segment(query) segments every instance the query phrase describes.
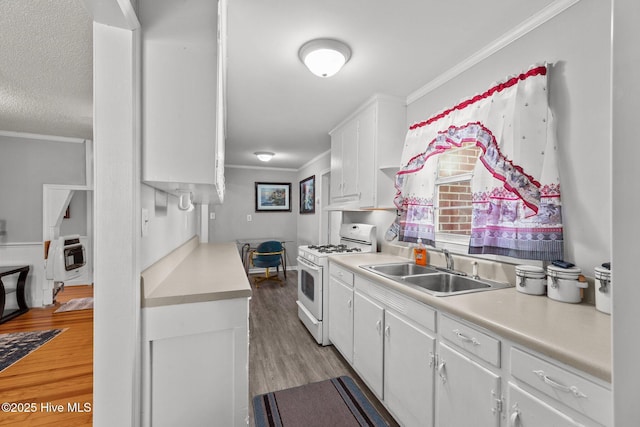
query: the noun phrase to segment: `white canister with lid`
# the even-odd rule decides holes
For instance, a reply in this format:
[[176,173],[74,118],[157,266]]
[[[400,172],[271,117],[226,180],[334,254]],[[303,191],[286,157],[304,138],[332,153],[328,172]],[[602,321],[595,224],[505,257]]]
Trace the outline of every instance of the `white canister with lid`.
[[541,267],[526,265],[518,265],[515,267],[516,277],[516,289],[520,292],[533,295],[544,295],[546,291],[546,284],[547,286],[545,270]]
[[612,290],[611,285],[611,271],[603,267],[595,267],[595,277],[596,281],[595,285],[596,291],[596,309],[607,314],[611,314],[611,294]]
[[577,267],[565,268],[558,267],[554,265],[547,266],[547,294],[550,299],[568,303],[580,303],[582,299],[582,289],[588,287],[587,282],[581,274],[581,269]]

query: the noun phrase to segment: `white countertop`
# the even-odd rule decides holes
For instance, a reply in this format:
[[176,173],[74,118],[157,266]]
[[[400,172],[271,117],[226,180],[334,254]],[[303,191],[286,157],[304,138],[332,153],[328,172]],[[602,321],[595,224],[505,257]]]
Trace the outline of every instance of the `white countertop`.
[[143,283],[142,307],[149,307],[237,298],[251,297],[251,288],[243,266],[235,243],[219,243],[195,244],[189,246],[179,261],[169,267],[166,272],[161,274],[158,280],[153,270],[159,268],[154,265],[142,273]]
[[505,289],[443,297],[436,297],[360,268],[361,265],[396,262],[407,262],[407,258],[380,253],[353,254],[330,257],[331,261],[348,268],[360,275],[393,289],[440,310],[450,313],[494,332],[502,337],[527,347],[581,370],[605,381],[611,382],[611,320],[609,315],[597,311],[593,305],[564,303],[552,300],[545,296],[537,296],[520,293],[513,287]]

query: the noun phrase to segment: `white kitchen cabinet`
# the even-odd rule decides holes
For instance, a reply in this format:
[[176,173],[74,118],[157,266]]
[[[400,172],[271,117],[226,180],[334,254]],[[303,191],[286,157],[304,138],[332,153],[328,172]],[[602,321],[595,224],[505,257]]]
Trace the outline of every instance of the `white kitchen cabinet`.
[[586,427],[586,425],[576,421],[550,405],[526,392],[509,382],[508,392],[509,396],[509,411],[508,415],[509,423],[509,427],[536,427],[540,426],[551,427]]
[[[580,420],[580,424],[576,422],[565,425],[612,425],[612,396],[610,390],[590,380],[584,375],[570,371],[550,361],[514,347],[510,351],[511,361],[511,373],[514,382],[524,387],[529,388],[540,396],[536,399],[564,414],[566,418],[588,417],[596,422]],[[522,421],[530,418],[543,417],[533,408],[526,412],[520,407]],[[509,408],[519,402],[519,396],[509,394]]]
[[248,297],[223,300],[142,308],[142,319],[144,327],[143,346],[144,386],[144,397],[143,425],[156,427],[184,425],[191,426],[203,425],[220,426],[246,426],[248,415],[248,316],[249,306]]
[[353,357],[353,286],[343,282],[331,274],[329,282],[329,339],[332,343],[349,363],[352,363]]
[[463,426],[486,427],[498,427],[500,423],[500,417],[502,405],[501,386],[501,377],[460,352],[439,341],[437,354],[436,403],[436,425],[440,427],[458,427]]
[[[551,358],[519,345],[469,321],[444,311],[438,311],[368,276],[358,274],[360,269],[336,265],[344,280],[350,283],[348,295],[354,299],[352,316],[346,324],[352,338],[353,350],[352,366],[402,426],[475,427],[537,427],[541,426],[572,427],[613,427],[612,398],[610,384]],[[339,328],[334,321],[332,327]]]
[[384,375],[384,401],[392,414],[403,426],[413,426],[432,427],[434,423],[434,371],[433,364],[435,352],[435,337],[403,316],[388,310],[385,312]]
[[357,162],[359,121],[350,121],[331,135],[331,199],[337,201],[358,199],[358,187],[357,183],[358,171],[359,166]]
[[225,48],[226,1],[184,0],[178,3],[171,0],[140,0],[139,13],[142,30],[142,180],[147,184],[176,195],[191,191],[197,203],[221,203],[224,193],[224,169],[225,109],[224,95],[225,79]]
[[349,208],[392,208],[395,191],[393,174],[389,174],[389,168],[399,167],[406,129],[406,104],[402,99],[381,95],[375,95],[330,132],[331,138],[331,204],[338,207]]
[[354,350],[353,367],[369,387],[382,401],[391,413],[402,425],[428,427],[433,425],[433,412],[434,375],[433,360],[435,349],[435,338],[430,331],[435,330],[435,310],[378,285],[362,277],[354,275]]
[[377,397],[383,400],[383,339],[384,317],[384,307],[380,304],[356,290],[354,296],[354,330],[353,349],[353,366]]

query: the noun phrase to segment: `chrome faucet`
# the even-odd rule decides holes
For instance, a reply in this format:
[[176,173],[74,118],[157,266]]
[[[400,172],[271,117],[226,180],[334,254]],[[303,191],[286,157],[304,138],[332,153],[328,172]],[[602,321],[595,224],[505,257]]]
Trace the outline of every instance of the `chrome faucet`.
[[453,271],[454,267],[454,263],[452,258],[451,255],[447,249],[443,249],[443,253],[445,257],[447,269]]

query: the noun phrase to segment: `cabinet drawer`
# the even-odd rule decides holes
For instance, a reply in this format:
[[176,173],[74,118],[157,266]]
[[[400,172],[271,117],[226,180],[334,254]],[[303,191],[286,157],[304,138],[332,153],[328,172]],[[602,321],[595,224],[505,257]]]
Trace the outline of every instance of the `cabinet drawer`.
[[511,348],[511,373],[514,377],[571,408],[572,408],[600,423],[606,425],[611,425],[612,415],[612,396],[609,390],[579,375],[516,348]]
[[441,336],[452,343],[461,348],[487,362],[497,367],[500,367],[500,341],[487,334],[445,315],[441,315],[439,329]]
[[349,285],[353,286],[354,280],[354,273],[334,263],[330,263],[329,272],[330,270],[330,275]]
[[436,322],[436,311],[430,307],[386,288],[360,276],[355,275],[355,288],[372,297],[384,305],[385,307],[403,315],[419,325],[435,332]]

